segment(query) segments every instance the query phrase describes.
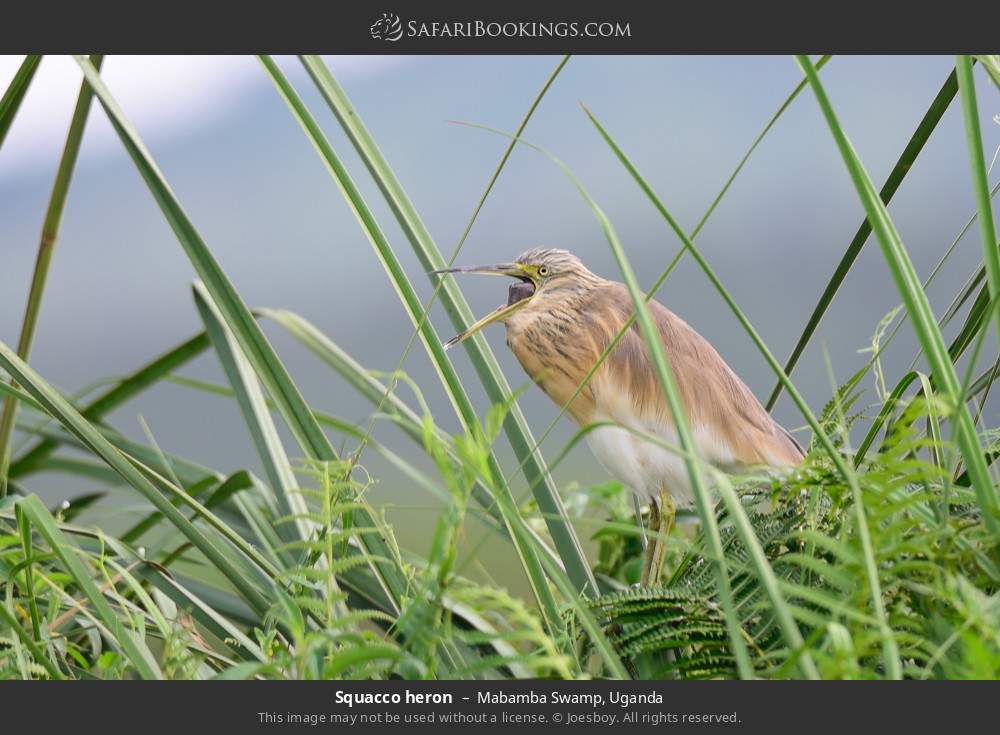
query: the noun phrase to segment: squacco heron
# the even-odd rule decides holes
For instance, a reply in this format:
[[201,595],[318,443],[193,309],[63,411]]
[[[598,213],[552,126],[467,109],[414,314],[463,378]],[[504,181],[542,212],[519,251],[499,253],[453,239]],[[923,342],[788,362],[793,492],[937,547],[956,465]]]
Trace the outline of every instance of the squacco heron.
[[[513,277],[507,302],[446,343],[449,348],[494,322],[506,325],[507,343],[528,375],[560,406],[570,400],[600,356],[635,311],[625,285],[596,276],[572,253],[558,249],[530,249],[512,263],[445,269],[437,273],[479,273]],[[673,418],[636,324],[632,326],[567,409],[578,425],[605,424],[587,433],[588,443],[602,466],[650,506],[650,520],[641,585],[655,584],[661,575],[667,539],[672,529],[677,507],[692,507],[694,494],[682,458],[662,445],[677,446],[678,440]],[[714,348],[686,322],[653,299],[647,305],[657,326],[677,382],[699,456],[724,472],[735,473],[762,466],[780,468],[798,465],[803,459],[803,448],[775,421]],[[663,444],[652,442],[642,436],[656,436]]]

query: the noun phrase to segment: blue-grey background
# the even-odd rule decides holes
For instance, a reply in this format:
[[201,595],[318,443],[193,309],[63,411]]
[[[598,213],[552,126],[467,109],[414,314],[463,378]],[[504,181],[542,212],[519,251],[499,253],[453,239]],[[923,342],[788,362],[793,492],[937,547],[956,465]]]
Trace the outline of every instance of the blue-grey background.
[[[320,159],[253,58],[183,60],[111,57],[104,63],[108,85],[134,120],[180,200],[249,305],[290,308],[309,318],[366,367],[393,370],[413,331],[386,276]],[[587,57],[572,58],[533,117],[524,137],[551,150],[573,169],[611,218],[644,286],[650,285],[680,245],[600,138],[577,104],[583,100],[624,147],[684,227],[693,228],[757,133],[802,77],[789,57]],[[41,374],[69,392],[129,371],[201,329],[189,290],[194,272],[96,102],[65,212],[31,361]],[[785,359],[864,214],[811,91],[806,89],[771,130],[697,240],[704,253],[779,359]],[[510,56],[328,59],[443,252],[451,254],[508,140],[447,122],[458,119],[513,131],[558,58]],[[0,340],[16,343],[41,224],[80,76],[71,61],[46,58],[0,156]],[[588,207],[557,167],[534,151],[515,151],[458,258],[459,263],[496,262],[539,244],[569,248],[601,275],[616,276],[614,260]],[[833,59],[821,73],[843,125],[879,187],[954,64],[950,57],[846,57]],[[961,110],[955,101],[889,208],[919,273],[925,277],[975,209]],[[235,403],[177,386],[162,384],[111,417],[120,430],[141,438],[140,414],[163,448],[225,471],[258,466]],[[837,381],[859,368],[877,322],[899,302],[877,242],[869,242],[793,377],[816,411],[831,394],[822,349],[828,350]],[[775,382],[767,365],[692,260],[684,260],[658,297],[704,333],[762,400]],[[312,405],[353,421],[366,422],[372,409],[339,378],[272,324],[266,329]],[[280,60],[342,154],[424,300],[432,288],[363,167],[294,58]],[[379,481],[369,497],[396,509],[392,516],[403,545],[423,553],[429,544],[437,503],[367,453],[365,463]],[[981,258],[979,233],[973,227],[928,292],[940,312]],[[456,432],[458,423],[419,344],[403,367],[421,386],[441,425]],[[556,472],[564,488],[608,480],[581,444]],[[984,139],[989,158],[1000,142],[1000,98],[977,70]],[[462,284],[478,315],[504,300],[506,283],[475,278]],[[520,401],[537,435],[554,416],[557,408],[533,386]],[[906,367],[916,351],[912,332],[905,326],[884,361],[890,377]],[[526,379],[504,344],[501,326],[487,333],[513,385]],[[84,489],[63,477],[40,476],[25,485],[50,497]],[[421,467],[428,464],[405,438],[380,424],[375,435]],[[462,349],[449,353],[481,409],[487,402]],[[185,375],[222,382],[215,356],[207,355],[183,371]],[[543,447],[553,457],[574,430],[564,418]],[[775,415],[792,430],[804,423],[785,397]],[[490,565],[499,581],[518,586],[516,565]],[[439,306],[432,318],[444,339],[453,331]],[[0,62],[0,83],[6,84],[20,58]],[[983,421],[996,425],[993,407]]]

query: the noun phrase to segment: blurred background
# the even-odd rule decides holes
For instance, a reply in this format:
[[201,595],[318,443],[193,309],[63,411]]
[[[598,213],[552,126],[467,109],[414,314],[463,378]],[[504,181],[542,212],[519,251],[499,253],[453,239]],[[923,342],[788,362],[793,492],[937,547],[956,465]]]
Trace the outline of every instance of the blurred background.
[[[299,311],[369,369],[394,370],[413,331],[388,280],[329,174],[253,57],[109,57],[101,74],[147,144],[190,216],[248,303]],[[694,228],[755,136],[802,77],[791,57],[583,57],[571,59],[536,112],[524,137],[551,150],[571,167],[610,216],[644,286],[650,286],[681,246],[579,109],[583,100],[622,145],[685,228]],[[202,329],[191,298],[192,267],[95,101],[69,197],[30,363],[45,377],[69,393],[128,372]],[[698,238],[701,249],[779,359],[785,360],[864,214],[812,93],[806,89],[770,132]],[[493,134],[448,123],[456,119],[513,131],[559,58],[555,57],[326,57],[446,256],[451,254],[508,141]],[[0,340],[16,345],[44,212],[82,75],[72,59],[45,57],[0,155]],[[616,265],[592,213],[562,173],[538,152],[515,150],[457,260],[459,264],[505,261],[534,245],[571,248],[595,273],[616,278]],[[843,125],[879,187],[954,64],[951,57],[845,57],[833,59],[821,72]],[[889,207],[920,276],[925,278],[975,209],[961,111],[954,102]],[[159,385],[111,416],[116,428],[141,440],[140,414],[162,448],[225,472],[258,465],[235,402],[174,385]],[[793,377],[815,410],[861,365],[877,323],[899,302],[877,243],[869,242]],[[657,297],[706,336],[763,401],[776,381],[761,356],[692,260],[684,259]],[[374,185],[296,59],[278,58],[350,168],[425,302],[433,290]],[[265,328],[312,406],[366,424],[372,409],[350,387],[272,324]],[[378,481],[369,498],[388,507],[402,544],[424,554],[435,520],[435,502],[367,452],[363,462]],[[929,290],[935,310],[941,312],[982,257],[978,231],[972,227]],[[459,427],[419,343],[402,366],[421,385],[438,421],[452,433]],[[580,444],[555,473],[565,491],[610,479]],[[1000,98],[977,70],[985,148],[990,158],[1000,143]],[[470,278],[461,282],[477,316],[506,299],[505,282]],[[538,389],[530,386],[520,401],[537,438],[558,411]],[[906,325],[884,359],[888,375],[904,372],[917,348]],[[88,490],[63,477],[30,477],[26,487],[50,500]],[[497,325],[487,335],[512,385],[526,382]],[[428,467],[419,449],[382,422],[374,435],[420,466]],[[481,409],[488,404],[464,353],[449,353]],[[182,374],[222,383],[215,356],[208,353]],[[563,418],[542,449],[552,458],[574,432]],[[805,423],[784,396],[775,416],[792,431]],[[5,88],[22,59],[0,56],[0,84]],[[443,340],[454,331],[438,305],[432,316]],[[585,539],[595,529],[582,519],[578,529]],[[490,544],[483,553],[507,553],[503,544]],[[137,512],[128,496],[118,510]],[[983,421],[996,426],[994,405]],[[506,467],[517,464],[505,446]]]

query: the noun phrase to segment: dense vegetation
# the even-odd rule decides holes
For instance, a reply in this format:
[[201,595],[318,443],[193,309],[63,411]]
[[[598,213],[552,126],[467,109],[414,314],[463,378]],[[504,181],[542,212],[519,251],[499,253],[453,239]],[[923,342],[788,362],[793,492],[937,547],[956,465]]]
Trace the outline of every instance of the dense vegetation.
[[[77,58],[85,76],[54,187],[17,350],[0,342],[4,410],[0,428],[0,678],[368,678],[659,677],[994,678],[1000,675],[1000,517],[994,461],[1000,453],[997,430],[984,410],[1000,361],[983,354],[1000,332],[1000,258],[988,183],[990,158],[982,149],[974,74],[993,101],[1000,79],[998,57],[960,58],[878,192],[840,126],[817,73],[830,59],[797,58],[805,77],[762,130],[694,231],[685,233],[608,131],[584,111],[682,246],[649,293],[656,292],[681,257],[693,258],[774,370],[777,383],[768,405],[786,391],[814,433],[806,464],[789,476],[723,477],[694,457],[684,416],[676,413],[680,445],[697,495],[697,522],[673,533],[666,578],[655,588],[636,588],[642,548],[628,491],[616,483],[581,489],[571,508],[603,519],[588,558],[550,471],[570,449],[544,459],[491,350],[480,335],[464,344],[494,409],[478,417],[426,314],[439,299],[459,329],[472,315],[454,279],[434,280],[434,296],[423,304],[336,151],[275,62],[262,56],[262,66],[326,165],[388,274],[414,329],[412,342],[428,352],[464,430],[455,437],[442,430],[422,399],[422,388],[398,370],[384,375],[365,368],[301,316],[284,310],[250,310],[215,259],[99,75],[100,57]],[[205,330],[94,395],[66,396],[29,367],[30,346],[79,146],[94,97],[108,116],[199,276],[192,295]],[[774,121],[806,89],[817,99],[867,213],[786,364],[774,358],[693,241]],[[982,261],[943,315],[935,315],[886,207],[954,98],[965,116],[975,203],[969,222],[942,253],[941,263],[969,231],[982,240]],[[161,380],[235,400],[265,472],[220,473],[119,433],[104,417]],[[788,376],[869,237],[882,248],[902,306],[878,322],[868,365],[837,390],[820,413],[813,413]],[[443,256],[340,86],[320,58],[302,57],[302,63],[378,185],[425,271],[450,264]],[[358,427],[308,406],[259,326],[265,319],[290,333],[373,404],[372,422]],[[401,548],[382,510],[370,504],[362,448],[379,453],[415,486],[443,503],[426,557]],[[464,577],[456,549],[472,513],[515,551],[531,593],[523,598]],[[100,482],[107,491],[75,498],[52,510],[22,488],[26,477],[56,471]],[[572,173],[553,158],[593,208],[636,304],[636,326],[644,336],[652,333],[640,289],[610,222]],[[910,373],[887,376],[878,358],[908,319],[923,348]],[[146,504],[144,518],[114,533],[83,521],[124,492]],[[391,421],[433,461],[434,473],[423,471],[371,436],[374,421]],[[0,147],[41,59],[29,55],[0,101]],[[207,385],[177,375],[182,366],[207,350],[215,351],[229,385]],[[466,236],[514,146],[567,60],[561,60],[523,118],[466,228]],[[659,354],[656,373],[668,398],[678,406],[671,368]],[[519,500],[510,488],[515,469],[528,480],[532,497]],[[503,468],[495,447],[503,436],[519,465]],[[290,431],[294,447],[280,440],[278,420]]]

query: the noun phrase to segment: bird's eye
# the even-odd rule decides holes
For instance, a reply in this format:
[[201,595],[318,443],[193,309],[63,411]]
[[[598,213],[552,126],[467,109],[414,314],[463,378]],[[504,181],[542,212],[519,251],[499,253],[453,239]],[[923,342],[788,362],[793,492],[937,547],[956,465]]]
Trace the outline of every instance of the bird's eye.
[[540,266],[537,272],[539,276],[544,277],[549,276],[549,268],[546,266]]

